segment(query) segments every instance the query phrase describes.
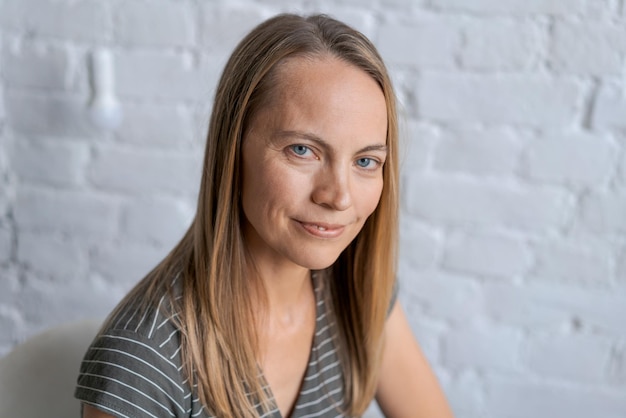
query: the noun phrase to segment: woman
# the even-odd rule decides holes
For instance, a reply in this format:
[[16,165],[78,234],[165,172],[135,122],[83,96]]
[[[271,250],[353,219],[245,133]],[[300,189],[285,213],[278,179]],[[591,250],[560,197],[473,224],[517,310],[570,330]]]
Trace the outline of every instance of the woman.
[[394,296],[398,196],[397,125],[394,97],[388,74],[375,48],[363,35],[327,16],[280,15],[257,26],[235,49],[219,82],[210,123],[196,218],[179,244],[114,310],[84,358],[76,391],[86,417],[282,417],[328,417],[361,415],[374,396],[388,417],[451,417],[438,384],[412,336],[406,319]]

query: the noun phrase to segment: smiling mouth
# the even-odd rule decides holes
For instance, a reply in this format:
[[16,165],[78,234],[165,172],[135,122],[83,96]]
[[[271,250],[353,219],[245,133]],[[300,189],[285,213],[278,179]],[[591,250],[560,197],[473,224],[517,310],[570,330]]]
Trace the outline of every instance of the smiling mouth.
[[325,238],[334,238],[340,236],[343,232],[346,227],[342,225],[319,223],[312,223],[297,221],[303,228],[306,231],[310,234],[316,237]]

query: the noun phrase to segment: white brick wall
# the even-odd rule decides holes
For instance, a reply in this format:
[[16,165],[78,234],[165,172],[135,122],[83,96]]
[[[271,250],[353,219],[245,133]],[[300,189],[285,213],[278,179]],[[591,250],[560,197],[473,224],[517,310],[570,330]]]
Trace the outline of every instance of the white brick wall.
[[[242,36],[259,21],[281,11],[326,12],[348,21],[372,38],[390,67],[401,103],[403,136],[400,295],[417,336],[441,380],[459,418],[586,417],[626,417],[626,53],[626,0],[269,0],[265,1],[141,0],[0,0],[0,355],[38,330],[66,321],[105,315],[130,287],[160,259],[180,237],[193,215],[209,109],[215,84],[230,51]],[[89,100],[88,55],[100,46],[112,49],[115,60],[117,91],[125,117],[117,132],[99,131],[88,119]]]

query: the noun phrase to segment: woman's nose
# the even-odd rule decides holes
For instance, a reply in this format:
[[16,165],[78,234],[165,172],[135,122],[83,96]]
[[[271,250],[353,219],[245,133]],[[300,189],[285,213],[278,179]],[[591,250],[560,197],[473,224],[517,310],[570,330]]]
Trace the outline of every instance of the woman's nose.
[[351,194],[349,169],[332,168],[328,166],[317,178],[312,195],[312,199],[315,203],[335,210],[342,211],[347,210],[352,204],[352,198]]

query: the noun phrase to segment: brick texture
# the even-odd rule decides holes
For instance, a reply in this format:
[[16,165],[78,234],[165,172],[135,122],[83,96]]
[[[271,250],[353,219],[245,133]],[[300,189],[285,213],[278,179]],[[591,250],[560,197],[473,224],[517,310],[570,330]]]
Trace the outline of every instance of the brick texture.
[[[265,18],[280,12],[325,12],[349,22],[373,40],[388,65],[401,104],[401,224],[398,279],[400,283],[399,300],[458,417],[471,418],[584,417],[623,418],[626,413],[626,134],[626,2],[622,0],[278,0],[264,1],[132,0],[0,0],[0,356],[40,330],[68,321],[104,317],[122,296],[174,246],[194,216],[208,118],[215,87],[227,57],[243,35]],[[116,94],[125,118],[116,130],[106,131],[90,122],[89,54],[104,47],[112,52]],[[380,417],[375,407],[365,417]]]

